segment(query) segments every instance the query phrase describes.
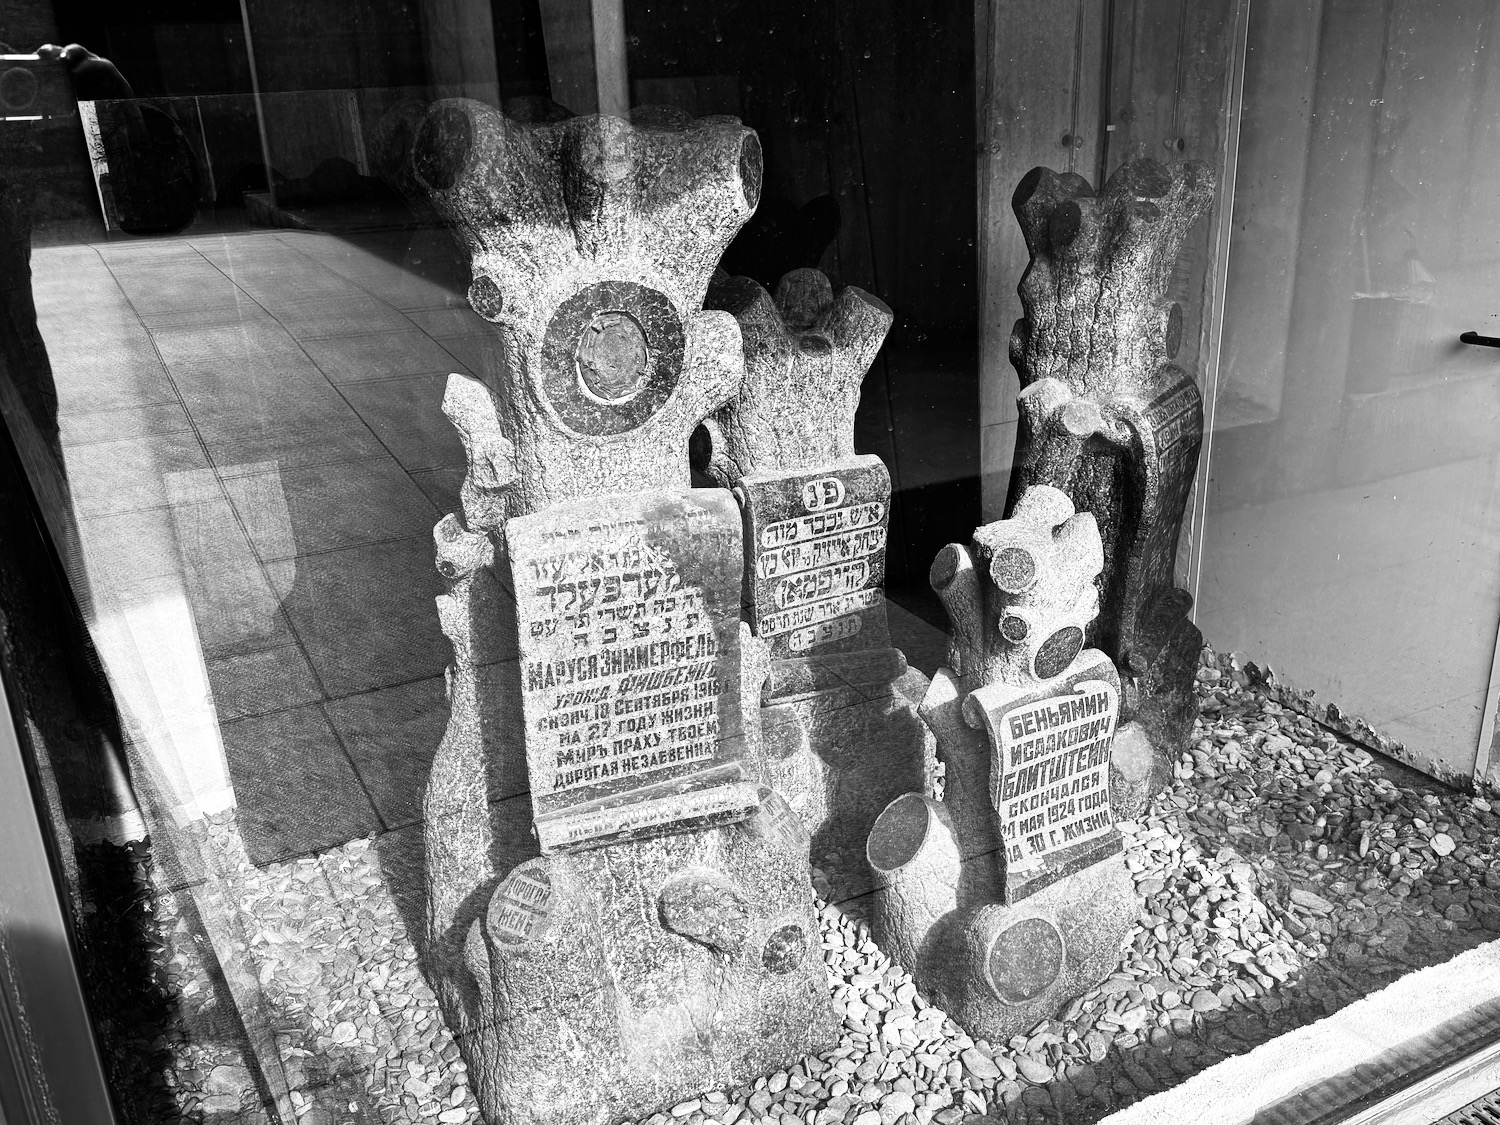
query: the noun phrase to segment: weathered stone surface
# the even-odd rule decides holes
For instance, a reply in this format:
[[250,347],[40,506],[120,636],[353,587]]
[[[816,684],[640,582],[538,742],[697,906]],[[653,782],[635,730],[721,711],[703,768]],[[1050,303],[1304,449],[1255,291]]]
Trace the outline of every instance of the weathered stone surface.
[[517,599],[528,766],[537,833],[544,853],[743,818],[760,805],[755,785],[748,779],[740,726],[739,609],[741,547],[738,511],[729,493],[715,489],[617,494],[572,501],[508,521],[506,539]]
[[625,843],[532,861],[527,883],[535,887],[546,876],[545,923],[532,923],[528,940],[515,940],[520,927],[504,920],[514,898],[515,871],[497,889],[483,918],[474,921],[463,950],[482,1018],[469,1025],[469,1072],[490,1121],[531,1125],[643,1118],[709,1088],[741,1084],[833,1044],[835,1036],[807,876],[806,851],[730,826]]
[[739,391],[694,435],[694,464],[734,490],[745,512],[745,601],[752,625],[774,661],[763,697],[762,721],[766,778],[803,820],[813,837],[812,854],[824,869],[838,868],[842,885],[859,893],[872,885],[862,846],[877,811],[903,791],[930,786],[935,769],[935,744],[914,709],[927,683],[890,644],[883,588],[891,489],[889,473],[878,457],[854,453],[853,424],[862,380],[891,324],[891,311],[876,299],[852,287],[835,294],[827,278],[815,269],[799,269],[782,277],[774,298],[750,278],[715,275],[708,304],[731,311],[740,324],[747,372]]
[[836,867],[846,895],[862,894],[873,888],[873,877],[863,858],[863,844],[878,813],[896,795],[912,790],[929,791],[936,768],[936,742],[915,709],[928,685],[922,673],[908,668],[899,649],[884,649],[776,662],[762,698],[761,721],[766,775],[812,835],[811,853],[825,870]]
[[480,460],[475,486],[504,489],[509,515],[524,514],[556,501],[606,492],[688,485],[687,442],[700,421],[736,393],[743,368],[738,327],[732,315],[701,308],[711,274],[725,247],[756,206],[760,184],[760,150],[755,134],[732,118],[680,119],[656,115],[640,125],[600,116],[520,123],[481,103],[461,99],[437,102],[416,135],[412,171],[470,251],[474,279],[469,300],[478,313],[496,324],[506,360],[498,369],[481,373],[510,452],[495,444],[496,459],[509,456],[509,472]]
[[1193,720],[1191,678],[1202,637],[1187,618],[1192,599],[1172,583],[1183,512],[1196,470],[1203,425],[1202,398],[1191,376],[1172,363],[1180,342],[1181,310],[1164,296],[1181,240],[1212,199],[1213,177],[1203,165],[1190,162],[1169,169],[1147,158],[1124,164],[1097,195],[1082,177],[1036,168],[1019,185],[1012,201],[1032,259],[1018,289],[1025,313],[1011,337],[1011,357],[1022,386],[1013,499],[1031,485],[1048,484],[1067,492],[1078,509],[1094,514],[1105,549],[1101,611],[1089,632],[1089,643],[1108,653],[1126,680],[1124,719],[1138,721],[1158,751],[1152,791],[1168,781],[1173,757],[1181,751]]
[[469,247],[475,272],[469,302],[496,326],[505,359],[480,379],[452,376],[443,406],[463,438],[469,462],[461,512],[435,530],[439,569],[450,582],[438,614],[455,653],[448,675],[450,718],[425,798],[429,925],[423,958],[489,1124],[591,1125],[648,1115],[709,1087],[740,1083],[830,1045],[835,1030],[817,946],[805,831],[766,783],[758,726],[759,691],[770,670],[765,647],[739,618],[743,576],[742,517],[728,492],[689,489],[688,437],[701,420],[737,392],[744,367],[735,319],[700,308],[714,262],[756,203],[761,165],[755,135],[733,120],[645,114],[632,123],[606,118],[510,120],[477,102],[439,102],[418,131],[411,170]]
[[780,279],[774,298],[753,279],[716,274],[708,296],[708,306],[732,313],[741,326],[747,376],[735,397],[705,422],[695,459],[726,488],[756,472],[787,472],[846,460],[855,456],[853,431],[861,384],[894,318],[886,304],[853,286],[834,294],[828,278],[816,269],[798,269]]
[[870,833],[866,856],[880,883],[871,917],[878,941],[901,957],[920,984],[974,1034],[998,1041],[1030,1028],[1107,972],[1137,911],[1111,807],[1111,750],[1120,704],[1119,676],[1106,654],[1083,647],[1085,632],[1099,608],[1095,582],[1103,561],[1096,521],[1055,488],[1040,485],[1021,494],[1013,518],[977,529],[972,550],[950,544],[934,564],[931,578],[953,621],[949,667],[939,670],[921,706],[946,769],[942,803],[911,793],[888,806]]

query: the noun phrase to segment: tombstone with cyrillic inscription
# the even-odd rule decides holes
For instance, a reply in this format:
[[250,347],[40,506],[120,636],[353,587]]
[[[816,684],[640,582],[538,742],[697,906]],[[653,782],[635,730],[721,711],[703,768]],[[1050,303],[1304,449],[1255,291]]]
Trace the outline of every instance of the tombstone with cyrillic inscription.
[[687,445],[696,426],[739,391],[744,364],[737,321],[703,305],[713,264],[756,205],[761,169],[756,135],[727,116],[694,121],[672,111],[645,111],[638,121],[544,113],[519,121],[474,101],[437,102],[416,135],[411,172],[469,249],[474,278],[468,298],[497,334],[493,369],[450,377],[443,407],[462,437],[468,463],[460,504],[435,530],[439,570],[449,585],[437,615],[455,655],[447,673],[450,722],[433,762],[424,804],[429,913],[423,960],[488,1125],[585,1125],[645,1118],[712,1088],[742,1085],[833,1045],[836,1027],[821,958],[805,831],[764,774],[758,695],[767,664],[742,618],[745,523],[729,490],[692,487]]
[[945,781],[941,802],[914,792],[892,802],[877,820],[868,840],[868,859],[879,881],[871,918],[875,936],[969,1032],[996,1040],[1027,1030],[1106,975],[1138,910],[1110,803],[1121,680],[1106,654],[1085,647],[1085,631],[1100,609],[1096,583],[1103,561],[1098,525],[1057,489],[1040,485],[1023,491],[1010,518],[977,529],[972,546],[949,545],[938,557],[930,576],[952,622],[948,663],[934,678],[920,709],[936,735]]
[[516,597],[528,767],[537,838],[544,854],[743,820],[759,807],[760,799],[746,762],[739,701],[740,587],[741,532],[738,509],[727,491],[699,489],[618,494],[574,500],[507,521],[506,536]]
[[930,785],[935,766],[930,736],[915,710],[928,682],[891,643],[884,586],[891,499],[891,475],[879,457],[854,452],[854,417],[861,385],[893,318],[884,304],[853,286],[835,293],[825,274],[802,268],[783,276],[773,295],[749,278],[716,275],[708,303],[733,313],[741,327],[747,374],[738,394],[707,420],[695,438],[694,457],[700,468],[734,492],[744,514],[745,605],[756,643],[765,647],[771,660],[760,716],[767,777],[812,832],[814,861],[830,875],[832,893],[842,898],[864,893],[873,884],[861,847],[877,812],[898,793]]

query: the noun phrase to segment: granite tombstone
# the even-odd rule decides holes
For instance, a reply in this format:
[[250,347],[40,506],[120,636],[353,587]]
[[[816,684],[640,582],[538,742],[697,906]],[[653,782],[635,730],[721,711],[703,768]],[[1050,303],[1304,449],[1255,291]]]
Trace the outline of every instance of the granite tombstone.
[[866,855],[880,882],[871,914],[875,936],[969,1032],[997,1041],[1025,1031],[1106,975],[1138,910],[1110,803],[1119,699],[1119,676],[1106,654],[1085,647],[1085,631],[1099,610],[1095,580],[1103,563],[1098,526],[1057,488],[1040,486],[1023,491],[1012,518],[978,528],[971,548],[947,546],[934,563],[931,578],[952,619],[948,665],[936,674],[920,710],[935,733],[946,777],[941,801],[919,791],[900,796],[881,813],[869,836]]
[[1101,607],[1088,641],[1111,656],[1124,679],[1123,718],[1130,740],[1145,736],[1157,753],[1149,781],[1116,794],[1117,812],[1134,816],[1148,795],[1167,783],[1196,716],[1191,687],[1203,638],[1188,617],[1192,597],[1174,585],[1174,568],[1184,510],[1194,480],[1203,430],[1202,398],[1192,376],[1171,361],[1178,355],[1183,324],[1181,307],[1165,297],[1181,241],[1213,197],[1213,178],[1205,166],[1190,161],[1168,169],[1152,159],[1124,163],[1097,194],[1082,177],[1036,168],[1018,185],[1012,204],[1032,259],[1018,287],[1025,315],[1014,327],[1009,352],[1022,386],[1012,499],[1034,484],[1054,485],[1097,519],[1104,548]]
[[415,137],[411,172],[469,248],[474,274],[469,303],[494,326],[502,362],[476,379],[452,375],[443,406],[462,436],[469,464],[458,512],[437,525],[438,568],[450,584],[438,614],[455,653],[448,675],[451,720],[433,763],[424,805],[429,907],[425,963],[489,1124],[595,1125],[648,1115],[707,1088],[742,1083],[828,1045],[835,1034],[809,882],[807,838],[763,775],[756,694],[767,667],[740,618],[743,521],[728,491],[689,488],[688,440],[696,425],[735,394],[744,373],[738,325],[730,314],[701,308],[714,262],[757,203],[761,162],[755,134],[734,120],[645,112],[632,121],[542,113],[522,123],[474,101],[434,105]]
[[893,319],[887,306],[855,287],[834,291],[825,274],[802,268],[782,277],[773,296],[750,278],[715,275],[708,304],[733,312],[741,328],[747,372],[739,392],[709,418],[696,438],[694,457],[703,470],[734,492],[743,510],[745,535],[745,603],[756,641],[768,651],[771,671],[759,698],[768,779],[803,819],[813,838],[813,856],[845,896],[863,893],[872,885],[861,847],[876,813],[898,793],[928,785],[936,765],[930,735],[915,711],[927,681],[891,643],[883,586],[891,499],[891,476],[880,458],[854,450],[854,419],[861,385]]

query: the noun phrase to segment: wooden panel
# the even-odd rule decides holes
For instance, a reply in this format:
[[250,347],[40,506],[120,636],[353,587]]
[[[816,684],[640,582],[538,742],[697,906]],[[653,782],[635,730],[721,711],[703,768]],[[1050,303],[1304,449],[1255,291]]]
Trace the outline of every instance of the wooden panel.
[[[1102,0],[1075,0],[1069,5],[1050,0],[981,0],[976,25],[988,37],[975,48],[981,65],[976,81],[980,121],[978,182],[980,287],[980,421],[986,427],[1014,421],[1019,384],[1008,358],[1009,337],[1022,308],[1015,289],[1030,258],[1010,207],[1011,194],[1026,172],[1039,164],[1096,179],[1102,136],[1100,94],[1104,68],[1105,5]],[[983,488],[984,519],[998,518],[1003,508],[1009,473],[986,472]],[[988,462],[997,466],[1009,460],[998,452]]]
[[598,91],[595,69],[592,5],[590,0],[541,0],[540,7],[551,99],[579,116],[599,112]]
[[1318,55],[1322,0],[1256,0],[1250,8],[1250,27],[1234,206],[1235,235],[1229,255],[1226,299],[1232,303],[1234,313],[1226,318],[1221,350],[1216,423],[1220,428],[1266,420],[1279,412],[1285,368],[1284,347],[1292,310],[1292,281],[1299,237]]
[[541,0],[540,7],[552,99],[580,115],[599,113],[628,118],[630,106],[624,10],[622,0]]

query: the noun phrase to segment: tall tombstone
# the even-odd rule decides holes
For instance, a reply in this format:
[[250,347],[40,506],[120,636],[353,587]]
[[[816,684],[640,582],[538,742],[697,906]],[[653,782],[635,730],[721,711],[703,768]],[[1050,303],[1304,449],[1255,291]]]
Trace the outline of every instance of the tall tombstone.
[[734,317],[701,308],[715,260],[757,203],[761,162],[756,135],[734,119],[650,115],[634,122],[599,116],[519,122],[475,101],[437,102],[415,138],[412,172],[471,251],[471,306],[495,325],[505,361],[480,379],[451,375],[444,403],[469,457],[461,510],[437,525],[438,568],[450,582],[438,613],[455,652],[448,676],[451,715],[424,797],[429,916],[425,961],[489,1125],[595,1123],[645,1116],[708,1088],[745,1082],[831,1044],[835,1030],[818,944],[805,834],[762,779],[756,706],[743,704],[744,682],[764,673],[764,661],[743,653],[741,514],[727,490],[690,488],[688,441],[699,422],[736,393],[744,370]]
[[928,682],[891,643],[883,589],[891,496],[890,474],[879,457],[854,452],[854,420],[862,382],[893,320],[889,307],[855,286],[835,292],[825,274],[806,267],[785,274],[772,295],[750,278],[717,274],[707,303],[733,313],[741,328],[746,368],[740,392],[708,419],[695,440],[694,461],[736,496],[744,513],[745,604],[756,642],[769,655],[769,675],[760,694],[766,782],[782,794],[813,836],[813,859],[835,876],[844,895],[862,894],[872,886],[862,847],[876,814],[897,794],[929,785],[935,766],[931,736],[915,711]]
[[950,544],[936,559],[930,577],[952,620],[948,665],[938,671],[921,706],[946,768],[942,800],[915,791],[899,797],[881,813],[868,838],[868,860],[880,880],[871,915],[876,940],[912,972],[920,985],[970,1033],[997,1041],[1028,1030],[1108,974],[1139,911],[1109,796],[1121,765],[1115,739],[1120,703],[1120,679],[1108,655],[1085,646],[1085,633],[1100,608],[1095,582],[1104,562],[1097,522],[1055,487],[1036,486],[1021,493],[1012,517],[977,529],[971,548]]
[[1037,167],[1022,180],[1012,200],[1032,260],[1018,287],[1025,315],[1014,327],[1009,350],[1022,387],[1012,498],[1038,483],[1059,487],[1098,521],[1104,548],[1101,610],[1088,641],[1111,656],[1124,679],[1125,737],[1149,741],[1156,755],[1150,781],[1117,795],[1120,813],[1135,815],[1148,796],[1170,780],[1172,762],[1188,738],[1196,713],[1191,686],[1203,637],[1188,618],[1192,596],[1174,585],[1174,567],[1185,506],[1194,480],[1203,430],[1202,396],[1191,375],[1175,365],[1183,327],[1182,309],[1165,296],[1182,239],[1213,198],[1213,176],[1203,164],[1188,162],[1168,168],[1151,159],[1136,159],[1121,165],[1097,195],[1084,178]]

